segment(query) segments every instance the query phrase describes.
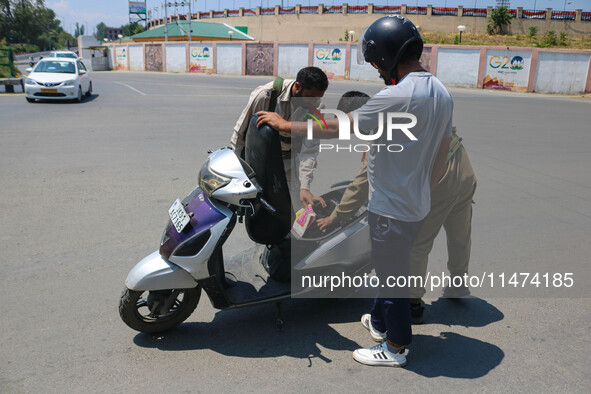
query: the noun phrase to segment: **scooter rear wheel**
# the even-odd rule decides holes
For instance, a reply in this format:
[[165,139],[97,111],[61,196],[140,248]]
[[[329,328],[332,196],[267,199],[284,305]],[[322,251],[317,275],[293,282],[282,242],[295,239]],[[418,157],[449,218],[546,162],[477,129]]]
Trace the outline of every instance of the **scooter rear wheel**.
[[189,317],[195,309],[199,301],[201,293],[201,289],[199,286],[191,289],[183,289],[154,291],[150,292],[136,291],[125,288],[121,294],[119,306],[119,312],[122,319],[129,327],[140,332],[151,333],[155,333],[168,330],[176,326],[181,323]]

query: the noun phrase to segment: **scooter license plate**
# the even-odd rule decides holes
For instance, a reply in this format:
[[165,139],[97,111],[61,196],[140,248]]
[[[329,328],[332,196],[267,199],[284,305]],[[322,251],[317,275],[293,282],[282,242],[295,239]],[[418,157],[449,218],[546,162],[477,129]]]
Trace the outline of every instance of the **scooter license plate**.
[[178,233],[179,233],[190,223],[190,218],[180,200],[181,199],[177,199],[172,205],[169,210],[169,214],[170,218]]

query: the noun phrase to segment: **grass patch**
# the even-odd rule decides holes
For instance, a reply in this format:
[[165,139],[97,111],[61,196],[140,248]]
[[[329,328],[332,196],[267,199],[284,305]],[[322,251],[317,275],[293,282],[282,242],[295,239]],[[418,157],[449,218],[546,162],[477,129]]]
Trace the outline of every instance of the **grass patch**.
[[[504,46],[527,47],[567,48],[574,49],[591,49],[591,38],[581,37],[572,37],[558,33],[559,37],[555,45],[549,44],[544,41],[544,36],[525,34],[503,35],[493,35],[473,33],[462,33],[462,45]],[[457,33],[420,32],[424,40],[427,44],[440,44],[453,45],[456,40]]]

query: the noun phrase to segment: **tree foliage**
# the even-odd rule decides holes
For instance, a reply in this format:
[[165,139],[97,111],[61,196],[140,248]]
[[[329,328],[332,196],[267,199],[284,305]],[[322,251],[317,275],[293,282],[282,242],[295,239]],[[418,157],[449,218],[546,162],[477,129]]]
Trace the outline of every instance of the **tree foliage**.
[[5,39],[8,45],[13,46],[19,44],[24,46],[33,45],[45,50],[64,48],[67,46],[68,40],[72,44],[76,41],[69,33],[65,32],[53,10],[46,8],[44,0],[0,0],[0,40]]
[[99,41],[103,41],[103,39],[107,37],[107,33],[106,31],[107,27],[105,23],[104,22],[100,22],[100,23],[96,25],[96,29],[95,38]]
[[490,34],[496,34],[494,33],[502,34],[506,34],[506,28],[511,22],[512,17],[507,7],[502,6],[493,10],[490,18],[489,19],[489,23],[487,27],[487,32]]
[[75,24],[75,28],[74,37],[77,38],[81,35],[84,35],[85,33],[85,26],[83,25],[79,25],[79,24],[77,21]]
[[132,36],[136,34],[138,34],[144,31],[144,28],[137,22],[133,22],[126,25],[122,25],[121,27],[123,31],[123,36]]

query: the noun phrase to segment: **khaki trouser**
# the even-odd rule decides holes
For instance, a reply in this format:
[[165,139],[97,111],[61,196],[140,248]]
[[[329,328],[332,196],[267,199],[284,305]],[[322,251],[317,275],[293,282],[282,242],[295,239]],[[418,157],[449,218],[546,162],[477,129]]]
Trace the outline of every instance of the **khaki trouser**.
[[283,160],[284,167],[292,206],[294,214],[303,207],[302,203],[300,201],[300,185],[297,176],[292,168],[294,164],[292,159],[287,158]]
[[[431,192],[431,209],[416,238],[411,253],[411,276],[422,276],[424,281],[427,272],[428,256],[433,246],[434,240],[443,226],[446,232],[448,255],[447,267],[451,277],[462,276],[467,273],[470,259],[471,243],[472,201],[476,186],[476,177],[464,148],[462,145],[448,162],[445,173]],[[411,288],[411,298],[422,298],[426,291],[424,287]]]

